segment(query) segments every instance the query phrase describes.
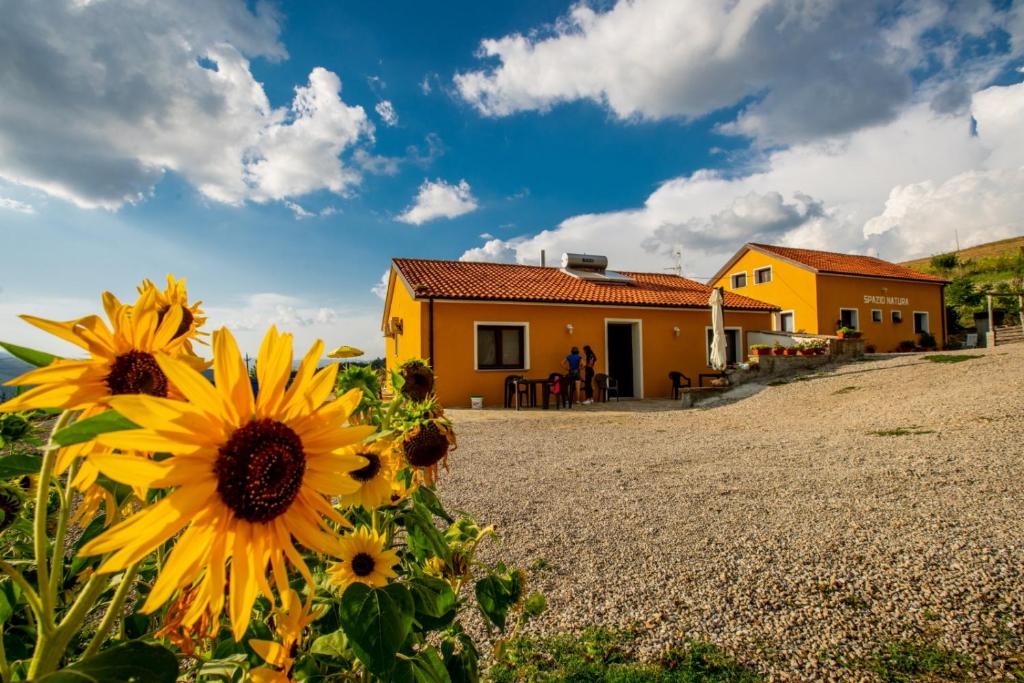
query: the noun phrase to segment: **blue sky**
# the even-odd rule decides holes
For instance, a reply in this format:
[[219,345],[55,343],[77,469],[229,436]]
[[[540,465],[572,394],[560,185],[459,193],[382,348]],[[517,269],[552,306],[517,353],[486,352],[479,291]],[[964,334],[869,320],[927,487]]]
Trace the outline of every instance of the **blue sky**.
[[880,3],[775,1],[727,3],[681,0],[573,3],[383,2],[248,4],[232,1],[165,4],[4,0],[7,28],[0,28],[0,91],[0,338],[59,351],[61,346],[16,320],[18,311],[65,319],[96,311],[103,288],[127,297],[142,277],[187,276],[193,294],[207,302],[213,325],[231,325],[251,351],[270,321],[293,330],[304,345],[315,336],[380,352],[378,282],[392,255],[536,262],[540,250],[605,252],[618,268],[659,270],[671,267],[679,244],[687,276],[706,276],[747,239],[868,253],[895,259],[946,250],[957,232],[962,244],[1023,233],[1024,202],[1024,11],[1019,4]]

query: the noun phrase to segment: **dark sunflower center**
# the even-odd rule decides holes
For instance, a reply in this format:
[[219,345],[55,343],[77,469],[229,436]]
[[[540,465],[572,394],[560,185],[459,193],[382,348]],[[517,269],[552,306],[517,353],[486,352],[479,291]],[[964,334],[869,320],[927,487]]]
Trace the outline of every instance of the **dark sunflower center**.
[[[189,331],[194,321],[194,314],[187,308],[182,305],[182,319],[176,332],[172,338],[176,338],[181,336]],[[170,308],[169,306],[163,306],[158,312],[158,325],[162,322]]]
[[360,482],[365,482],[373,480],[381,469],[381,464],[379,456],[375,453],[367,451],[356,454],[368,460],[368,464],[361,468],[349,473],[352,478]]
[[413,365],[406,368],[403,374],[405,382],[403,389],[403,393],[412,400],[419,401],[423,400],[428,397],[434,386],[434,377],[431,369],[423,365]]
[[361,577],[365,577],[372,573],[375,565],[374,559],[369,555],[365,553],[358,553],[352,558],[351,563],[352,570],[354,574]]
[[160,397],[166,397],[168,389],[168,380],[151,354],[137,350],[133,350],[115,357],[112,368],[106,379],[107,386],[113,395],[130,394],[145,394]]
[[250,422],[236,430],[226,444],[219,449],[214,469],[218,480],[217,491],[224,503],[240,518],[252,522],[266,522],[274,519],[287,510],[299,492],[305,471],[306,461],[301,440],[293,430],[281,422],[265,418]]

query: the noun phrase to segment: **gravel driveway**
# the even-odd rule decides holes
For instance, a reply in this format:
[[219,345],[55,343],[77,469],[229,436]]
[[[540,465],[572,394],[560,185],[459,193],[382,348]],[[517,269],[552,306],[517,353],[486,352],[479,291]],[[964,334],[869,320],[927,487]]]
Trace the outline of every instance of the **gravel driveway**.
[[880,649],[897,642],[929,643],[963,655],[970,676],[990,680],[1024,669],[1024,443],[1024,344],[969,352],[982,357],[958,364],[934,364],[915,354],[857,362],[707,409],[677,410],[667,401],[624,402],[559,411],[450,410],[461,443],[439,488],[446,505],[497,525],[502,541],[488,545],[484,556],[533,567],[530,586],[547,594],[549,611],[529,627],[540,632],[570,631],[591,624],[641,628],[640,655],[650,657],[688,636],[714,641],[775,680],[872,680],[865,663]]

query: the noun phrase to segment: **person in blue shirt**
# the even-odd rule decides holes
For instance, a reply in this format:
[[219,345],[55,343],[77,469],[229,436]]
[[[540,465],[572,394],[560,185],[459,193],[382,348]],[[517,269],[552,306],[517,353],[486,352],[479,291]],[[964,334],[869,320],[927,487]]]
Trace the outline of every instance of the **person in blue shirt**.
[[582,360],[578,347],[572,347],[569,355],[563,360],[562,365],[566,372],[567,385],[566,390],[575,393],[580,379],[580,371]]

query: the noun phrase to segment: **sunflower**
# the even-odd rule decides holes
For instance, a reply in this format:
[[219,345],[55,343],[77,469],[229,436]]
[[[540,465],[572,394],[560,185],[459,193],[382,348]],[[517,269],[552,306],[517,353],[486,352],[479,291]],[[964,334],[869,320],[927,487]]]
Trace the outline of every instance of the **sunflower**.
[[289,675],[294,662],[294,653],[305,629],[322,615],[323,609],[312,610],[312,600],[302,602],[295,590],[289,590],[281,596],[282,606],[275,611],[275,630],[281,641],[278,642],[251,638],[248,642],[254,652],[270,666],[256,668],[250,671],[250,680],[254,683],[288,683],[292,680]]
[[338,556],[341,560],[329,569],[331,582],[344,588],[353,583],[360,582],[372,587],[381,587],[387,584],[389,580],[398,576],[392,568],[399,563],[397,552],[386,548],[384,537],[365,527],[361,527],[341,538],[342,549]]
[[[134,306],[122,304],[110,291],[103,294],[103,304],[111,326],[107,326],[97,315],[64,322],[51,321],[25,315],[20,317],[27,322],[76,345],[90,354],[86,360],[55,360],[48,366],[30,371],[8,382],[11,386],[35,386],[0,406],[0,412],[44,408],[84,411],[78,419],[85,419],[106,411],[111,397],[129,394],[143,394],[163,398],[179,395],[158,364],[157,358],[181,355],[185,339],[176,335],[185,309],[175,304],[161,317],[158,311],[156,293],[151,291],[142,295]],[[55,469],[59,475],[81,456],[86,458],[73,483],[81,490],[86,490],[95,480],[97,472],[87,457],[97,449],[93,443],[82,443],[60,450]]]
[[220,614],[226,607],[236,641],[245,633],[258,592],[274,601],[266,570],[269,565],[278,594],[283,596],[289,588],[288,564],[297,569],[311,586],[314,579],[292,540],[310,550],[336,556],[344,549],[330,522],[347,525],[327,497],[353,493],[358,485],[347,475],[368,463],[344,448],[369,437],[374,427],[344,427],[360,396],[356,390],[326,404],[335,382],[336,364],[315,370],[324,346],[318,340],[302,360],[291,384],[287,385],[292,365],[292,337],[271,327],[263,340],[256,365],[260,390],[255,398],[236,340],[225,328],[213,334],[215,386],[181,360],[157,356],[160,369],[190,402],[141,395],[113,397],[111,406],[142,429],[102,434],[97,441],[112,448],[170,453],[164,461],[108,456],[96,457],[98,468],[111,479],[133,486],[170,489],[166,496],[89,542],[81,551],[85,555],[112,553],[99,567],[100,572],[117,572],[144,557],[181,532],[141,611],[153,612],[181,588],[194,588],[197,595],[182,623],[187,627],[206,613]]
[[204,312],[201,308],[202,301],[196,301],[190,304],[184,277],[178,281],[172,274],[167,274],[167,286],[162,292],[150,279],[145,279],[138,288],[140,295],[145,296],[151,292],[155,295],[158,313],[161,320],[175,306],[182,306],[182,317],[175,337],[184,337],[184,345],[188,352],[192,353],[191,342],[206,334],[197,330],[207,321]]
[[411,359],[399,366],[399,371],[404,381],[401,392],[405,397],[413,401],[424,401],[430,396],[434,389],[435,379],[433,371],[426,361],[419,359]]
[[357,446],[351,450],[354,454],[367,460],[367,464],[359,469],[349,472],[347,476],[358,484],[358,489],[353,493],[341,497],[341,504],[345,506],[363,505],[368,511],[391,502],[392,485],[397,469],[397,460],[393,452],[391,443],[382,439],[369,444]]

